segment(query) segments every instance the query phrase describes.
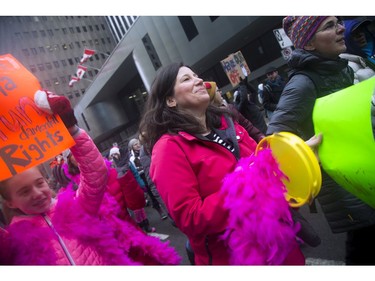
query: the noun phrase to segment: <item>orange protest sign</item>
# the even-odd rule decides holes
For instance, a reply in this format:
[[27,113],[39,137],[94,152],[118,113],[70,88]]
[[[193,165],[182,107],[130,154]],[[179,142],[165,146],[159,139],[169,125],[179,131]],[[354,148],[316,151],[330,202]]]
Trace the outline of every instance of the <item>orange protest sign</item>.
[[74,145],[74,141],[58,115],[49,115],[40,110],[34,103],[34,94],[40,87],[38,80],[19,62],[10,54],[0,56],[0,102],[1,106],[0,121],[0,180],[3,180],[41,163],[53,157],[65,149]]

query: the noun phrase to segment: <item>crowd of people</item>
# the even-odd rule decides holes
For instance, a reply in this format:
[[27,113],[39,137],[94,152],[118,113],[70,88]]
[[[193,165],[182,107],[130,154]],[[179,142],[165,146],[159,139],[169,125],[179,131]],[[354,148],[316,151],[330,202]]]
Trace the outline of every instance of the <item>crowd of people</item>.
[[[152,84],[136,137],[129,140],[127,146],[120,148],[116,142],[104,158],[87,133],[79,127],[68,99],[45,91],[38,91],[35,96],[36,105],[48,113],[59,114],[76,144],[64,152],[57,151],[56,159],[50,163],[53,179],[48,183],[37,166],[0,182],[1,207],[0,246],[0,264],[11,265],[180,265],[181,257],[169,243],[147,234],[157,231],[149,222],[145,208],[149,201],[162,220],[168,219],[187,236],[186,248],[191,264],[200,265],[305,265],[305,258],[300,247],[303,242],[314,247],[319,246],[320,238],[296,208],[290,207],[284,196],[285,188],[282,182],[282,173],[267,149],[256,155],[257,144],[268,135],[284,131],[293,133],[302,139],[315,151],[325,137],[315,133],[312,116],[315,100],[370,78],[375,74],[374,47],[374,22],[367,20],[341,20],[334,16],[288,16],[283,19],[282,26],[295,47],[287,64],[290,70],[287,80],[280,75],[276,67],[266,69],[266,78],[257,90],[245,79],[241,80],[232,101],[227,101],[215,81],[205,81],[189,66],[179,62],[172,63],[159,69]],[[375,210],[338,184],[321,167],[323,182],[317,198],[333,233],[347,233],[346,252],[346,265],[374,265],[375,236]],[[244,214],[240,221],[231,214],[232,206],[241,210]],[[250,171],[245,178],[230,176],[246,168]],[[273,196],[259,192],[259,187],[272,188]],[[375,119],[374,92],[372,114]],[[249,194],[242,195],[239,190],[246,190]],[[266,207],[275,211],[266,212]]]

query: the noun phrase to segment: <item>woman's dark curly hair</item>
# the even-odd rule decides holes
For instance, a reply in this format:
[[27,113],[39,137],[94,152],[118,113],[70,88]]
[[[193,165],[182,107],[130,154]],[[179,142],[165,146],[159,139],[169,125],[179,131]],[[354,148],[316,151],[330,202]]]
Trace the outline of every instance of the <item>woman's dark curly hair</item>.
[[[173,63],[159,69],[159,70],[151,86],[150,94],[146,103],[145,110],[139,126],[139,132],[141,132],[144,139],[143,144],[151,151],[154,145],[161,136],[166,133],[176,134],[180,131],[184,131],[193,135],[204,133],[205,129],[193,115],[185,110],[180,109],[177,107],[168,107],[166,102],[168,97],[174,96],[174,88],[179,70],[183,66],[191,68],[181,63]],[[219,108],[213,105],[209,105],[206,112],[206,126],[209,128],[218,128],[221,124],[221,117],[224,113],[228,113],[227,109]]]

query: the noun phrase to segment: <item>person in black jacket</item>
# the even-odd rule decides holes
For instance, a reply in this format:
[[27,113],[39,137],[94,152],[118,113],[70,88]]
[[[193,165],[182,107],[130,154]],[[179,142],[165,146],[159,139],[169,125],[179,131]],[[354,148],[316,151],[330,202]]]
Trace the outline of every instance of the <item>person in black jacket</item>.
[[[316,99],[353,85],[354,77],[353,71],[348,65],[348,61],[338,56],[346,50],[344,38],[345,27],[339,19],[333,16],[289,16],[283,19],[283,28],[293,43],[295,48],[288,63],[291,70],[289,74],[289,80],[282,93],[276,110],[268,126],[267,134],[283,131],[287,131],[296,134],[306,140],[315,134],[312,119],[312,113]],[[375,210],[337,184],[322,168],[322,188],[317,198],[333,233],[347,232],[348,236],[346,247],[346,264],[355,264],[360,265],[375,264]]]
[[256,104],[255,100],[257,93],[255,89],[250,88],[250,85],[247,84],[246,79],[241,79],[237,92],[235,95],[234,104],[239,112],[247,119],[261,132],[265,134],[267,130],[267,125],[263,114],[260,109]]
[[277,69],[274,67],[269,67],[266,72],[267,79],[266,80],[263,87],[263,98],[262,103],[268,117],[270,120],[276,108],[280,98],[282,92],[285,86],[286,82],[279,74]]

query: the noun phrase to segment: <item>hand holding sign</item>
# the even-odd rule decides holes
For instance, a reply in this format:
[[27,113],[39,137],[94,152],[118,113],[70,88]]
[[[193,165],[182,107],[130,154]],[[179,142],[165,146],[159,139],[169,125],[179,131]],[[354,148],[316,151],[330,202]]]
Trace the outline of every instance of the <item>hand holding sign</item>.
[[66,97],[57,95],[49,91],[43,90],[37,90],[34,96],[34,100],[37,106],[44,111],[50,114],[58,114],[67,128],[73,127],[77,122],[75,115],[74,117],[74,112],[69,101]]
[[46,161],[65,149],[74,145],[74,141],[58,115],[45,114],[34,102],[34,95],[40,88],[38,80],[21,64],[12,56],[8,54],[0,57],[0,102],[2,106],[0,117],[0,180],[8,178],[23,171]]

